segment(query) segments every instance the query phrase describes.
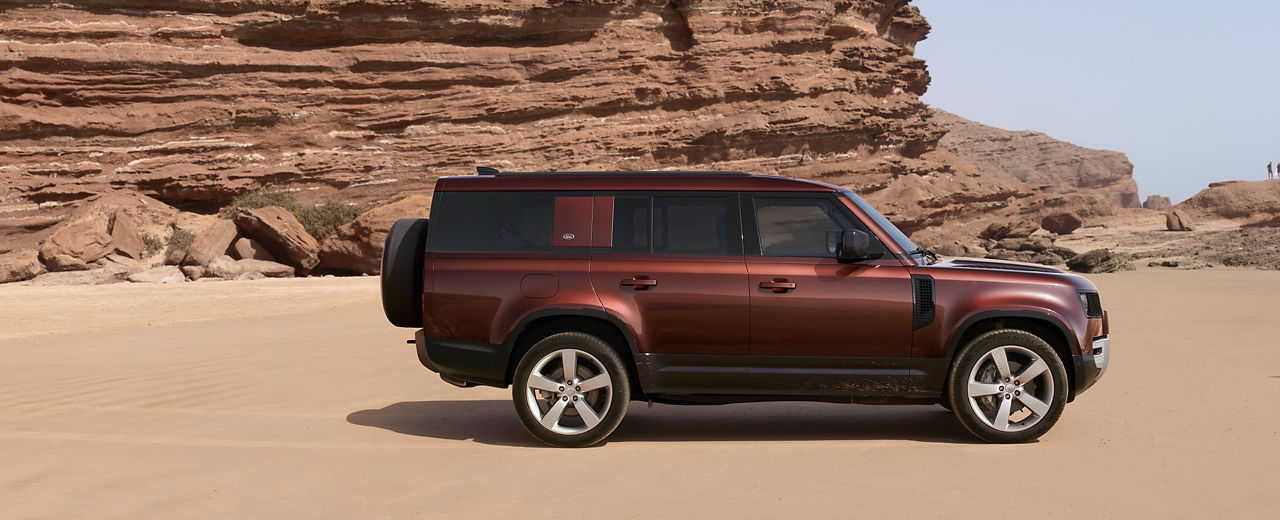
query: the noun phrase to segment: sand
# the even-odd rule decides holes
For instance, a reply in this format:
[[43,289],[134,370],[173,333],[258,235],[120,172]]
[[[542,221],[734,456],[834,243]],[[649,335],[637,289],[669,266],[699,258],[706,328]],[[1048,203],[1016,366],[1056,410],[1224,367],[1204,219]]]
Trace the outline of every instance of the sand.
[[1094,276],[1113,321],[1114,363],[1101,383],[1069,406],[1057,427],[1033,445],[979,445],[939,406],[880,407],[807,403],[780,403],[695,407],[633,404],[628,417],[606,445],[568,451],[540,446],[519,426],[505,389],[451,387],[417,364],[407,330],[391,327],[381,316],[375,279],[318,279],[184,284],[176,286],[0,287],[0,518],[49,518],[736,518],[967,517],[1008,514],[1017,518],[1270,517],[1280,506],[1276,474],[1280,461],[1280,308],[1280,271],[1151,270]]

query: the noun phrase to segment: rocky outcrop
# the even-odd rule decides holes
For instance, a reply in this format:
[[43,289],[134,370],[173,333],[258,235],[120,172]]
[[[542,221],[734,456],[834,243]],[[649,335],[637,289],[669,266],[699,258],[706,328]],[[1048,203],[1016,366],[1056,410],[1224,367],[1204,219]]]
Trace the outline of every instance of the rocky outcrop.
[[1085,148],[1061,141],[1039,132],[1005,130],[981,124],[938,109],[935,113],[935,121],[949,129],[939,144],[977,165],[996,177],[1015,180],[1035,185],[1052,186],[1060,190],[1082,192],[1096,195],[1123,208],[1140,207],[1136,182],[1132,179],[1133,166],[1123,153]]
[[257,241],[247,237],[242,237],[235,240],[231,249],[237,259],[249,259],[269,261],[274,261],[274,259],[262,244],[258,243]]
[[145,245],[133,220],[124,208],[117,208],[112,217],[110,224],[110,237],[113,250],[129,258],[135,259],[141,259]]
[[1170,231],[1193,231],[1195,227],[1186,212],[1181,209],[1175,208],[1166,212],[1166,229]]
[[1242,220],[1248,223],[1268,220],[1280,216],[1280,180],[1266,180],[1262,181],[1228,181],[1211,183],[1208,187],[1175,207],[1194,212],[1199,215]]
[[1143,203],[1142,208],[1160,211],[1163,211],[1172,208],[1172,203],[1169,197],[1158,195],[1149,195]]
[[1019,220],[1011,222],[996,222],[991,224],[983,231],[979,235],[980,238],[991,240],[999,240],[1007,238],[1026,238],[1041,228],[1036,222],[1029,220]]
[[1054,234],[1063,235],[1069,234],[1083,225],[1083,219],[1074,213],[1070,212],[1059,212],[1045,216],[1042,220],[1040,226]]
[[428,216],[431,204],[430,196],[414,195],[388,205],[363,213],[351,223],[340,227],[322,243],[319,255],[321,266],[328,269],[365,274],[380,274],[381,257],[387,234],[395,221],[401,218],[424,218]]
[[906,0],[667,1],[663,0],[559,1],[295,0],[243,1],[85,0],[59,3],[7,2],[0,30],[0,238],[44,231],[66,217],[75,203],[107,190],[133,189],[183,209],[211,213],[235,195],[270,183],[291,190],[307,203],[334,197],[370,209],[410,194],[428,194],[437,176],[469,174],[478,163],[507,170],[730,169],[816,179],[856,189],[909,232],[987,213],[1035,195],[1027,186],[991,177],[936,143],[945,132],[919,98],[931,81],[923,62],[912,54],[930,26]]
[[88,264],[105,256],[110,250],[111,236],[107,234],[107,223],[105,214],[83,218],[60,227],[40,246],[39,257],[51,271],[85,270]]
[[44,272],[44,267],[39,260],[37,251],[27,250],[12,253],[0,254],[0,283],[5,283],[30,279]]
[[270,252],[271,256],[296,268],[298,274],[305,275],[319,263],[318,254],[319,244],[287,209],[276,206],[270,206],[259,209],[239,209],[234,218],[235,225],[245,235],[257,240]]
[[1082,254],[1067,261],[1067,267],[1073,271],[1088,273],[1105,273],[1132,269],[1129,259],[1125,255],[1113,252],[1108,249],[1097,249]]
[[210,262],[216,258],[225,254],[238,236],[238,226],[232,221],[219,219],[196,235],[187,250],[185,258],[182,263],[192,265],[208,266]]

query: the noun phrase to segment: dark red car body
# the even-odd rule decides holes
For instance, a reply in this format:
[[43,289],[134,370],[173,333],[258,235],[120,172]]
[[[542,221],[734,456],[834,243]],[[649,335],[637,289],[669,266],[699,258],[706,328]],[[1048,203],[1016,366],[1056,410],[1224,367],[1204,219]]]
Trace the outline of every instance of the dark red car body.
[[[944,381],[958,346],[986,331],[1010,327],[1031,331],[1051,344],[1067,366],[1071,399],[1091,386],[1105,365],[1095,362],[1094,340],[1107,335],[1107,322],[1090,281],[1048,267],[973,259],[937,262],[920,253],[908,252],[852,192],[820,183],[769,176],[662,173],[585,173],[577,174],[506,174],[440,178],[422,270],[422,320],[416,343],[421,362],[458,386],[484,385],[507,387],[523,351],[548,334],[571,330],[589,332],[614,344],[633,368],[633,399],[693,403],[784,399],[872,402],[940,402],[944,397]],[[732,255],[619,253],[611,251],[614,198],[632,193],[728,196],[739,209],[727,218]],[[566,252],[445,252],[435,247],[436,228],[453,224],[440,199],[454,192],[550,191],[563,193],[555,208],[554,244]],[[778,195],[826,198],[840,205],[888,249],[884,257],[857,261],[760,255],[749,200]]]

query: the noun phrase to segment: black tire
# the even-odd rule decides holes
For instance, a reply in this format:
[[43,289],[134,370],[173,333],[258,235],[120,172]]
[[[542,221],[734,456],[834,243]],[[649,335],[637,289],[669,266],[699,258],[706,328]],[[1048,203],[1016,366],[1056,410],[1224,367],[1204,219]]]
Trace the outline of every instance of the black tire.
[[[630,383],[628,370],[619,354],[606,342],[592,335],[579,332],[562,332],[541,340],[525,353],[515,371],[512,392],[516,412],[525,428],[537,439],[549,445],[559,447],[586,447],[600,442],[615,430],[625,416],[630,399]],[[600,384],[602,380],[595,377],[605,373],[609,387],[575,392],[575,386],[564,386],[565,351],[573,352],[575,372],[571,382]],[[546,384],[547,380],[560,387],[543,390],[529,386],[536,370],[542,377],[535,385]],[[599,420],[593,426],[588,419],[588,414]],[[544,426],[542,419],[553,420],[551,427]],[[561,413],[555,414],[551,408],[559,404]]]
[[[1023,330],[1003,329],[986,333],[969,342],[957,355],[947,385],[951,408],[959,421],[971,434],[985,441],[995,443],[1019,443],[1034,440],[1049,430],[1059,419],[1066,404],[1068,388],[1068,378],[1064,364],[1052,347],[1041,338]],[[1009,377],[1007,382],[997,360],[1003,356]],[[1028,372],[1037,372],[1023,382],[1018,376]],[[970,389],[970,381],[975,382],[974,391]],[[1037,365],[1037,359],[1044,361],[1045,365]],[[1003,422],[1005,429],[998,427]]]
[[392,324],[399,327],[421,327],[423,323],[423,311],[422,307],[424,258],[428,231],[428,219],[403,218],[397,220],[390,229],[384,245],[381,269],[381,296],[385,315]]

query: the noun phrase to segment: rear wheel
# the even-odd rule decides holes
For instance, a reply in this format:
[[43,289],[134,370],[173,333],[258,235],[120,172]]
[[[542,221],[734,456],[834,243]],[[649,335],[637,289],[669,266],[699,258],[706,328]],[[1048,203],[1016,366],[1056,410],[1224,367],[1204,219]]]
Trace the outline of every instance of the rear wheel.
[[1065,367],[1055,351],[1042,339],[1023,330],[1004,329],[983,334],[966,345],[959,353],[948,381],[950,404],[957,418],[968,431],[982,440],[997,443],[1014,443],[1034,440],[1049,430],[1060,417],[1066,403],[1068,381]]
[[566,332],[550,336],[538,342],[522,358],[517,367],[513,383],[513,399],[518,416],[526,429],[542,442],[559,447],[585,447],[600,442],[616,428],[625,414],[630,398],[630,384],[627,370],[621,358],[608,343],[592,335],[576,332]]

